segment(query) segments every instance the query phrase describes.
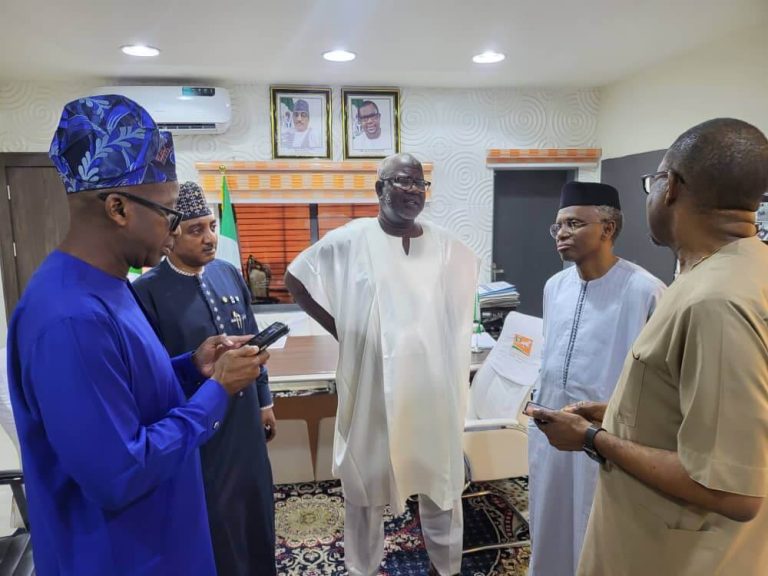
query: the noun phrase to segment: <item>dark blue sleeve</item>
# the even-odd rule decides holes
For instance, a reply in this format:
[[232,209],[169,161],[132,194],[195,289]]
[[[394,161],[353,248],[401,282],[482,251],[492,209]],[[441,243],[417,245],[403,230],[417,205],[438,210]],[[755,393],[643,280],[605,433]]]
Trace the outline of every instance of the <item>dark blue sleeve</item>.
[[273,403],[272,394],[269,385],[268,372],[266,368],[262,367],[262,371],[259,377],[256,381],[258,397],[259,397],[259,404],[262,409],[272,407]]
[[[243,279],[240,275],[235,273],[236,278],[240,287],[241,296],[245,305],[247,313],[245,323],[245,329],[246,333],[258,334],[259,330],[250,305],[251,299],[251,295],[249,290]],[[262,366],[261,374],[256,381],[256,385],[259,401],[260,408],[267,408],[273,406],[273,400],[271,391],[269,387],[268,372],[265,366]]]
[[130,373],[120,349],[122,342],[108,318],[92,317],[65,320],[49,327],[36,342],[31,352],[29,383],[49,440],[62,466],[77,482],[87,497],[105,509],[119,510],[141,497],[175,474],[184,460],[189,457],[214,434],[217,422],[224,418],[228,404],[228,396],[222,387],[213,380],[207,380],[187,402],[171,409],[155,422],[141,422],[139,409],[131,389]]

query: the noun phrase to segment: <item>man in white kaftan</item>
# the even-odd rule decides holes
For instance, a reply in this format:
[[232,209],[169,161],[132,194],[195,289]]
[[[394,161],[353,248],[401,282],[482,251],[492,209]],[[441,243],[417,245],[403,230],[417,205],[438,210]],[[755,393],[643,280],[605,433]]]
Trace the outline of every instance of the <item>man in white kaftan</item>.
[[[541,371],[534,398],[537,403],[555,409],[582,401],[607,401],[616,385],[626,354],[653,311],[665,285],[641,267],[613,255],[613,244],[622,224],[618,192],[613,187],[603,184],[572,182],[564,185],[557,221],[550,230],[562,259],[576,264],[551,277],[544,288],[544,345]],[[582,453],[560,452],[550,446],[546,436],[529,420],[529,502],[532,554],[528,576],[573,576],[577,568],[597,481],[598,464]]]
[[394,514],[402,514],[408,496],[419,494],[421,523],[433,573],[446,576],[460,572],[463,528],[461,498],[464,482],[462,440],[470,362],[470,343],[478,260],[470,249],[437,226],[414,220],[424,207],[426,187],[420,162],[406,153],[383,160],[376,187],[380,200],[379,218],[358,219],[330,233],[296,258],[287,270],[286,283],[298,303],[339,341],[340,349],[337,376],[338,406],[334,446],[333,473],[341,479],[345,498],[345,562],[350,576],[377,575],[384,552],[383,506],[390,505]]

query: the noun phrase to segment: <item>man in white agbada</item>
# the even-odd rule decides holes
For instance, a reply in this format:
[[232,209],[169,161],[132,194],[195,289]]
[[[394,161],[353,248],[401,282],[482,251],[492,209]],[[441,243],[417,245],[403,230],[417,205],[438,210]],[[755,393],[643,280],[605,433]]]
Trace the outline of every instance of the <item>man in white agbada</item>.
[[345,563],[350,576],[377,575],[384,552],[383,514],[385,505],[390,505],[394,514],[403,514],[406,498],[418,493],[422,530],[431,564],[430,573],[445,576],[460,573],[463,525],[461,498],[464,481],[462,437],[469,372],[471,331],[478,262],[473,252],[438,226],[415,220],[423,209],[429,181],[425,183],[421,164],[409,154],[398,154],[382,161],[375,187],[380,203],[379,218],[358,219],[328,234],[298,257],[288,268],[285,282],[298,304],[340,342],[337,376],[338,407],[335,433],[333,473],[341,479],[345,498]]
[[[562,259],[576,264],[549,278],[544,290],[544,343],[541,372],[533,400],[547,407],[558,408],[581,401],[607,401],[616,385],[627,352],[653,311],[665,287],[661,281],[639,266],[616,257],[613,252],[613,244],[621,229],[623,220],[617,189],[604,184],[571,182],[563,187],[557,220],[550,230]],[[529,502],[532,552],[528,576],[571,576],[576,572],[596,485],[598,464],[582,453],[560,452],[551,447],[546,437],[530,420],[529,425]]]

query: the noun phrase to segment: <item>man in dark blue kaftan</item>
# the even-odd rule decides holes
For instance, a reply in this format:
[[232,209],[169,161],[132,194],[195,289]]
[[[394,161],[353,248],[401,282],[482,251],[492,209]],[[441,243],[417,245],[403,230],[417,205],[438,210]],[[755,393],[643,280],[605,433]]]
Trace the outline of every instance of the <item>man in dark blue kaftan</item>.
[[232,377],[240,368],[252,381],[264,360],[250,346],[217,355],[216,346],[231,346],[225,338],[209,339],[195,351],[171,359],[154,332],[125,277],[130,266],[154,265],[178,226],[181,215],[173,209],[178,191],[171,135],[159,132],[150,115],[133,101],[112,95],[83,98],[66,105],[49,153],[67,190],[71,224],[66,239],[42,264],[29,283],[13,315],[8,336],[9,385],[21,446],[32,531],[36,573],[40,576],[212,576],[216,574],[208,526],[198,448],[220,428],[232,395],[249,381]]
[[[272,474],[266,446],[267,438],[274,435],[276,429],[266,369],[255,382],[230,399],[226,415],[218,434],[200,450],[211,534],[218,573],[223,576],[272,576],[276,574],[275,558],[274,505]],[[193,348],[210,336],[224,333],[234,335],[258,333],[250,304],[250,294],[239,271],[226,261],[214,259],[217,245],[216,220],[206,202],[203,191],[194,181],[181,184],[177,209],[182,213],[181,234],[174,239],[173,248],[163,262],[134,281],[133,286],[171,356]]]

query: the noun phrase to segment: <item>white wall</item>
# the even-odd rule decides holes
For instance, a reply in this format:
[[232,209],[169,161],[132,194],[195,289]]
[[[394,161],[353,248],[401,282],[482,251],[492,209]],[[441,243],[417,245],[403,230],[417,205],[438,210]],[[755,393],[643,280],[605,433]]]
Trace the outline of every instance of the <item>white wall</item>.
[[[484,166],[488,148],[537,147],[589,147],[597,145],[598,90],[433,89],[403,88],[401,92],[402,150],[414,153],[422,160],[434,162],[434,197],[424,216],[453,230],[483,258],[484,280],[489,276],[492,240],[493,172]],[[229,85],[233,100],[233,122],[229,132],[219,136],[190,136],[175,138],[180,179],[196,179],[194,163],[203,160],[263,160],[271,158],[268,86],[263,85]],[[35,84],[27,82],[0,83],[0,152],[21,151],[47,151],[62,105],[70,100],[108,82]],[[333,88],[333,157],[341,161],[341,119],[339,89]],[[599,172],[584,172],[584,179],[599,178]]]
[[634,75],[601,90],[598,136],[598,141],[603,150],[603,159],[667,148],[679,134],[698,123],[717,117],[735,117],[750,122],[768,134],[768,35],[762,26],[727,37]]

